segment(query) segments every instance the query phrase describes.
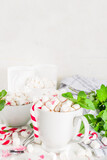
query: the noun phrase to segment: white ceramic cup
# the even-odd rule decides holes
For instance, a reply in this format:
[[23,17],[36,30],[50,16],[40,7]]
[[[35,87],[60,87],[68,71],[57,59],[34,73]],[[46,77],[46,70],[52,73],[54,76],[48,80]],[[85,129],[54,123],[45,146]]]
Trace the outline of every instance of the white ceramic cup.
[[8,126],[17,127],[19,127],[27,124],[27,123],[30,119],[30,111],[32,104],[32,103],[29,104],[17,106],[8,106],[8,105],[4,107],[5,108],[1,111],[0,112],[0,122]]
[[[89,133],[89,125],[87,119],[83,116],[83,110],[82,108],[76,111],[70,112],[48,112],[41,110],[38,111],[38,118],[39,134],[40,138],[42,141],[42,145],[45,150],[55,152],[57,153],[63,151],[70,143],[71,142],[80,142],[85,140]],[[84,137],[78,140],[79,139],[76,139],[80,129],[81,121],[83,121],[85,128],[85,132]]]

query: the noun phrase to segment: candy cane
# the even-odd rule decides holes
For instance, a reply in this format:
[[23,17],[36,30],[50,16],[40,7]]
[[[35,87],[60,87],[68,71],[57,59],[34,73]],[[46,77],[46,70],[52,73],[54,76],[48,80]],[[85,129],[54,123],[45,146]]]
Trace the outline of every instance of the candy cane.
[[39,137],[39,131],[37,119],[38,119],[37,110],[42,108],[40,107],[42,106],[37,107],[36,104],[34,104],[31,109],[30,113],[33,126],[34,132],[34,134],[36,142],[40,144],[41,142],[41,141]]
[[[93,140],[98,138],[98,134],[95,132],[89,131],[89,134],[92,136],[89,136],[89,139],[93,139]],[[84,134],[80,133],[76,136],[80,137],[83,136],[83,135]]]
[[[11,128],[6,126],[4,126],[0,128],[0,135],[2,135],[2,139],[1,137],[0,140],[1,145],[8,145],[13,143],[13,141],[8,137],[11,137],[14,132],[19,132],[20,133],[24,131],[26,131],[26,129],[15,128]],[[6,133],[6,131],[7,131],[7,132]]]

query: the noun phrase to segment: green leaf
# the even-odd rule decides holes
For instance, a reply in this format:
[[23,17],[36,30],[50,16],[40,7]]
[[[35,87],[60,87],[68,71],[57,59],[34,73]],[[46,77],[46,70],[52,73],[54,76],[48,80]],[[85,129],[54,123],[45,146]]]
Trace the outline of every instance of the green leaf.
[[107,121],[105,121],[104,126],[104,130],[107,131]]
[[66,98],[73,98],[73,96],[71,92],[66,92],[68,93],[63,93],[62,96]]
[[104,110],[103,110],[100,112],[99,113],[96,117],[97,118],[102,118],[102,116],[104,112]]
[[90,99],[85,99],[85,102],[88,107],[88,109],[93,110],[95,110],[95,107],[93,103]]
[[33,128],[33,124],[31,123],[30,122],[30,127]]
[[86,93],[84,91],[80,91],[78,94],[77,100],[79,101],[83,99],[86,99],[87,97]]
[[100,120],[102,121],[98,122],[94,128],[95,131],[97,132],[101,132],[103,130],[104,126],[104,121]]
[[107,97],[107,87],[104,87],[106,86],[102,84],[100,89],[95,91],[97,92],[97,96],[100,102],[102,102],[106,101]]
[[77,103],[77,100],[73,98],[73,96],[71,92],[66,92],[68,93],[63,93],[62,96],[75,103]]
[[105,131],[105,135],[103,136],[107,137],[107,131]]
[[94,91],[90,91],[92,92],[88,93],[89,98],[92,102],[93,101],[96,99],[96,93]]
[[105,121],[107,121],[107,110],[104,110],[104,113],[102,115],[102,119]]
[[107,102],[104,103],[104,104],[107,110]]
[[4,108],[6,101],[4,100],[0,100],[0,111]]
[[80,133],[84,134],[85,132],[85,130],[83,122],[81,122],[81,125],[79,133]]
[[97,99],[93,101],[93,103],[96,109],[99,109],[99,103],[100,103],[98,99]]
[[0,99],[1,99],[6,96],[7,92],[4,90],[3,89],[0,93]]
[[87,119],[89,123],[89,124],[94,122],[95,118],[94,115],[90,114],[85,114],[87,115],[84,115]]

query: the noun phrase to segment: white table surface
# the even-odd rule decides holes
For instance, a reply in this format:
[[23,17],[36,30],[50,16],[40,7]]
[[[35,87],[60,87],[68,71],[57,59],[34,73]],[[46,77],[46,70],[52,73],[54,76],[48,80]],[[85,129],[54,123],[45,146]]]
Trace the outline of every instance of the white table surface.
[[16,155],[12,155],[8,157],[5,157],[7,158],[1,156],[1,151],[4,150],[11,148],[12,148],[12,145],[6,146],[0,146],[0,160],[42,160],[40,157],[40,155],[44,155],[44,159],[43,160],[107,160],[107,157],[103,158],[105,157],[97,158],[93,156],[89,159],[88,157],[80,156],[77,155],[78,152],[81,152],[81,148],[79,144],[73,144],[73,142],[70,146],[69,150],[68,159],[66,156],[66,151],[62,152],[59,156],[58,154],[56,158],[54,153],[49,153],[43,150],[41,146],[42,145],[33,144],[34,150],[32,153],[24,152],[26,153]]

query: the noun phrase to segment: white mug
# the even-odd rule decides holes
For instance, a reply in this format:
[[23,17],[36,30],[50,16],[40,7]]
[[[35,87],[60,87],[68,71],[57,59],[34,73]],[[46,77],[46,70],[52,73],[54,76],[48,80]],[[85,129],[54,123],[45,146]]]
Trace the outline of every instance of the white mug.
[[[77,142],[75,143],[81,142],[85,140],[89,133],[89,125],[87,119],[83,116],[83,110],[81,107],[79,110],[71,112],[49,112],[42,110],[38,110],[38,119],[39,135],[42,142],[42,145],[45,150],[58,153],[59,152],[63,151],[70,143],[71,142]],[[78,138],[76,141],[77,134],[78,134],[80,129],[81,121],[83,121],[85,128],[85,132],[84,137],[78,140]]]

